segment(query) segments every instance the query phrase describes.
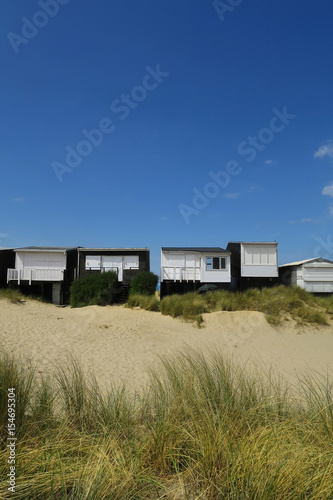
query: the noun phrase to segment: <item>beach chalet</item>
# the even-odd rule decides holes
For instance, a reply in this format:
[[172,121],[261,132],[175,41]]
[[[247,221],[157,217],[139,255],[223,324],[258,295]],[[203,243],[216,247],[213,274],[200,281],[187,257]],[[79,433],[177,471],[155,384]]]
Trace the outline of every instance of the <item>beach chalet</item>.
[[0,287],[5,287],[7,283],[7,269],[15,267],[15,254],[13,249],[0,248]]
[[115,271],[118,277],[118,281],[121,284],[119,292],[119,300],[122,301],[126,300],[131,279],[139,273],[145,271],[150,271],[150,252],[148,248],[78,248],[77,279],[89,274],[93,274],[110,271]]
[[284,264],[279,267],[280,277],[281,282],[286,285],[295,285],[300,287],[309,292],[322,294],[333,293],[333,261],[332,261],[320,257]]
[[181,294],[192,291],[195,291],[203,285],[214,285],[218,288],[229,288],[231,280],[231,272],[230,251],[217,247],[162,247],[161,252],[161,287],[160,289],[161,297],[172,294]]
[[7,268],[7,283],[10,285],[19,285],[23,292],[30,293],[35,293],[52,302],[59,305],[68,302],[69,294],[69,287],[75,276],[75,270],[77,263],[77,248],[57,247],[31,247],[14,249],[15,257],[15,268]]
[[262,287],[271,286],[279,282],[278,255],[278,242],[229,242],[227,248],[231,253],[231,272],[232,276],[231,289],[236,290],[236,289],[243,290],[250,287]]

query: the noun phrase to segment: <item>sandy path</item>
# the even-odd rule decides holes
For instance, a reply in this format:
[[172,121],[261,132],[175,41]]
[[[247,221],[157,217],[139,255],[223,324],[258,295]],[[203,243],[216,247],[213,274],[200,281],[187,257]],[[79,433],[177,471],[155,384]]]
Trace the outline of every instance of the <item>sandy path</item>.
[[310,327],[296,328],[292,322],[285,323],[282,327],[272,327],[267,323],[263,314],[258,312],[218,312],[204,315],[205,325],[201,330],[191,324],[156,313],[128,309],[123,306],[103,307],[92,306],[80,309],[63,308],[30,300],[19,305],[0,300],[0,348],[23,357],[28,366],[37,362],[38,371],[44,373],[54,369],[54,363],[65,364],[71,354],[81,362],[85,370],[91,370],[103,387],[112,381],[116,383],[124,381],[132,388],[140,388],[148,381],[147,368],[156,365],[159,355],[168,355],[178,351],[188,350],[189,346],[206,351],[215,347],[243,362],[260,363],[266,370],[270,367],[281,373],[293,384],[296,380],[295,373],[310,369],[323,372],[333,366],[333,327]]

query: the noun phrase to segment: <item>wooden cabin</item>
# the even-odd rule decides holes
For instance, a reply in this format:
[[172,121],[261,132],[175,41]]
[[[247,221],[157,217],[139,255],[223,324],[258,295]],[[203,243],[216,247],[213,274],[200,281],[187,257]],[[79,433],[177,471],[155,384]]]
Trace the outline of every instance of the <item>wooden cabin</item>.
[[280,279],[281,283],[287,285],[295,285],[300,287],[311,293],[322,294],[333,294],[333,261],[332,261],[320,257],[284,264],[279,267]]
[[16,285],[20,287],[24,293],[39,295],[57,305],[69,302],[69,287],[74,278],[77,261],[77,248],[57,247],[32,247],[14,249],[15,257],[15,267],[7,268],[7,283],[11,285]]
[[78,248],[77,278],[85,276],[89,274],[93,274],[110,271],[116,271],[120,285],[119,292],[119,302],[126,301],[128,294],[129,286],[131,279],[139,273],[145,271],[150,271],[150,252],[148,248]]
[[160,290],[161,298],[166,295],[175,294],[182,294],[188,292],[195,291],[203,285],[214,285],[222,289],[229,289],[231,280],[231,268],[230,251],[224,249],[219,247],[162,247],[161,252],[161,281]]
[[231,290],[244,290],[251,287],[261,288],[278,284],[279,280],[278,259],[278,242],[229,242],[227,248],[231,253],[231,275],[232,273],[231,286]]
[[1,248],[0,251],[0,288],[6,287],[7,283],[7,269],[10,268],[14,268],[15,266],[15,253],[13,249]]

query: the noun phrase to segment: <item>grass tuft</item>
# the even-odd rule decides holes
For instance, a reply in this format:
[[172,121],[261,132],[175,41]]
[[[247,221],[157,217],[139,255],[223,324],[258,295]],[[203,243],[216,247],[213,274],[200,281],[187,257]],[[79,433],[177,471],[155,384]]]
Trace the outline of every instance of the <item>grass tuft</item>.
[[3,288],[5,289],[0,289],[0,299],[4,299],[7,300],[12,303],[19,304],[26,299],[21,293],[19,290],[10,288]]
[[[151,372],[150,384],[140,397],[127,392],[125,386],[102,392],[93,376],[84,374],[78,362],[72,358],[67,368],[59,368],[54,378],[37,378],[17,360],[4,355],[0,358],[1,403],[6,400],[7,386],[15,385],[18,397],[16,464],[17,477],[15,497],[19,499],[111,499],[203,498],[210,500],[221,498],[302,498],[329,499],[333,492],[333,463],[332,459],[333,421],[332,379],[328,376],[304,374],[299,378],[299,393],[292,397],[284,383],[270,373],[265,376],[258,371],[249,372],[215,350],[207,358],[201,353],[191,351],[173,358],[161,358],[161,367]],[[0,496],[7,494],[8,452],[6,445],[6,404],[1,405],[2,440],[0,455]]]
[[277,326],[288,315],[296,320],[298,324],[307,324],[328,325],[328,315],[333,313],[333,299],[319,299],[298,287],[288,287],[281,285],[272,288],[254,289],[249,289],[244,292],[216,291],[200,295],[193,293],[182,295],[174,295],[163,298],[160,304],[160,309],[163,314],[175,317],[181,317],[186,320],[193,320],[202,323],[202,314],[206,312],[223,311],[258,311],[264,313],[268,322]]
[[160,303],[156,296],[154,295],[146,296],[148,295],[144,295],[132,294],[134,295],[130,295],[127,301],[127,307],[132,308],[139,307],[142,309],[150,311],[159,311],[160,309]]

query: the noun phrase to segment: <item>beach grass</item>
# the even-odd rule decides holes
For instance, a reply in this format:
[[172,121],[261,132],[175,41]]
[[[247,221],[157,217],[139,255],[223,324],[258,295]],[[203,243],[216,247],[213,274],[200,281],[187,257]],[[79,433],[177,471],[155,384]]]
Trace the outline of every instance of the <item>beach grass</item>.
[[18,289],[7,288],[3,288],[1,289],[0,290],[0,299],[8,300],[9,302],[18,304],[27,299],[26,298]]
[[181,318],[187,321],[195,321],[199,327],[203,325],[203,313],[222,311],[258,311],[264,313],[268,322],[277,325],[286,319],[291,318],[295,320],[298,325],[310,324],[323,325],[329,325],[329,316],[333,314],[333,297],[323,298],[314,296],[299,287],[279,285],[271,288],[255,289],[249,289],[243,292],[238,291],[234,292],[219,290],[200,295],[194,292],[181,295],[172,295],[164,297],[159,303],[154,296],[149,297],[137,295],[130,297],[127,303],[128,307],[140,307],[147,310],[160,310],[162,314]]
[[145,310],[152,311],[159,311],[160,309],[160,303],[158,299],[155,295],[146,295],[134,294],[129,296],[126,304],[128,308],[133,308],[138,307]]
[[38,378],[35,372],[24,368],[22,362],[6,355],[0,357],[1,415],[0,494],[6,497],[8,465],[6,400],[7,388],[15,386],[17,397],[16,498],[21,499],[163,499],[307,499],[328,499],[333,497],[333,402],[331,377],[307,373],[299,377],[299,386],[291,393],[285,383],[270,373],[266,374],[237,364],[215,350],[208,356],[193,351],[171,358],[161,358],[159,369],[150,372],[150,383],[141,394],[131,394],[123,387],[112,387],[107,391],[101,391],[95,378],[84,371],[73,357],[66,368],[60,366],[52,378]]

